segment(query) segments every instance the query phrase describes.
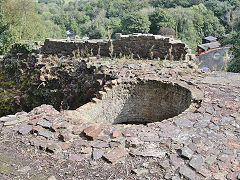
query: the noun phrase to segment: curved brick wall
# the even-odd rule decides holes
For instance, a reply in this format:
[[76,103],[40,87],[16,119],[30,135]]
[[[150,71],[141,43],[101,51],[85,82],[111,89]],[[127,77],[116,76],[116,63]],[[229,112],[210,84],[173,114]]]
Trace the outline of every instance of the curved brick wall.
[[160,81],[148,80],[150,81],[144,81],[128,83],[116,85],[111,89],[106,88],[105,91],[101,91],[98,95],[98,99],[94,97],[93,101],[83,106],[72,112],[77,119],[85,121],[108,123],[118,124],[119,123],[131,123],[135,124],[161,121],[175,116],[183,112],[190,106],[192,98],[191,91],[187,89],[176,84],[164,83]]
[[137,34],[125,35],[117,34],[116,39],[112,40],[81,40],[73,39],[75,40],[53,39],[46,39],[43,47],[42,48],[42,52],[46,54],[69,55],[73,55],[73,52],[80,54],[81,56],[85,55],[89,55],[96,56],[98,55],[106,57],[123,56],[129,56],[139,58],[160,58],[161,60],[165,59],[178,60],[187,60],[190,56],[190,50],[187,45],[178,40],[175,40],[171,38],[158,35],[149,34],[145,34],[135,33]]

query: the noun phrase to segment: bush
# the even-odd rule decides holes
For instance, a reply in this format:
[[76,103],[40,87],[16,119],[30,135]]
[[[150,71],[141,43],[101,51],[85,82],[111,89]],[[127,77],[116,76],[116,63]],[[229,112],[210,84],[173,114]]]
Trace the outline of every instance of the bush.
[[158,33],[159,35],[166,36],[171,36],[175,37],[176,35],[175,31],[171,28],[165,27],[162,28],[161,27]]
[[20,41],[15,43],[14,43],[12,47],[12,50],[11,51],[18,53],[22,53],[26,54],[24,53],[28,54],[32,51],[33,47],[33,43],[29,42]]
[[232,33],[225,41],[224,43],[227,44],[232,44],[233,46],[231,50],[233,55],[233,58],[229,64],[227,68],[227,71],[230,72],[240,73],[240,31],[238,32]]

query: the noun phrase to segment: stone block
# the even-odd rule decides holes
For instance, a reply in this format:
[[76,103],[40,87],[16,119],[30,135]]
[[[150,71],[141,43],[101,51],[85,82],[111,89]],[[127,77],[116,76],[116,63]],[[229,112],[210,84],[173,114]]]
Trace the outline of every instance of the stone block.
[[95,126],[91,126],[83,130],[84,135],[92,140],[96,139],[98,136],[102,131],[102,129],[101,128],[97,128],[97,130]]
[[108,153],[104,154],[104,156],[103,156],[108,162],[113,163],[113,164],[117,162],[127,155],[127,154],[124,150],[120,148],[115,148],[117,149],[114,149]]

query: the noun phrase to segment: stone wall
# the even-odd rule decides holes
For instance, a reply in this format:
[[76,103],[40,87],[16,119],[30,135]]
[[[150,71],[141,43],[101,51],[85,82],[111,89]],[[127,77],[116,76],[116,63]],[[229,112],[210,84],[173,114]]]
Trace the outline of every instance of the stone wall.
[[225,71],[223,70],[227,68],[226,67],[230,59],[228,56],[228,53],[229,47],[223,47],[225,48],[215,49],[217,50],[212,50],[206,53],[199,55],[197,59],[199,66],[199,68],[206,69],[206,68],[211,71]]
[[115,57],[127,56],[137,58],[146,58],[151,59],[155,58],[175,60],[187,60],[190,56],[190,50],[187,45],[177,40],[159,35],[147,34],[141,34],[137,33],[135,34],[126,35],[116,34],[116,39],[110,40],[78,40],[50,39],[46,39],[43,47],[42,48],[42,52],[46,54],[65,55],[73,55],[73,52],[78,54],[82,56],[96,56],[98,55],[106,57]]
[[193,98],[192,93],[189,89],[183,87],[177,84],[168,83],[154,80],[150,80],[146,81],[138,81],[127,83],[119,83],[121,84],[114,83],[112,84],[116,84],[111,88],[106,88],[98,93],[97,98],[93,98],[91,102],[84,105],[80,107],[74,111],[67,111],[65,112],[76,119],[84,121],[106,123],[117,124],[121,123],[134,124],[143,124],[153,122],[159,122],[165,119],[171,118],[178,115],[187,109],[188,109],[191,104]]

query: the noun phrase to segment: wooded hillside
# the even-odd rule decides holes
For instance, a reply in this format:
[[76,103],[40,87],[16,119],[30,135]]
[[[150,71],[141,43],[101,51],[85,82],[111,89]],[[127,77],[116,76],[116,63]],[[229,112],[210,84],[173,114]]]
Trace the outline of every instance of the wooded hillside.
[[54,38],[66,38],[66,31],[69,31],[82,37],[87,36],[91,38],[108,38],[118,32],[123,33],[132,33],[137,32],[159,34],[169,34],[174,35],[179,39],[188,44],[192,49],[196,48],[197,44],[201,42],[201,37],[212,35],[220,38],[229,33],[229,37],[236,36],[240,28],[240,0],[35,0],[35,3],[31,0],[0,0],[0,17],[1,21],[0,28],[0,53],[3,54],[7,51],[12,43],[21,40],[43,40],[47,37]]

